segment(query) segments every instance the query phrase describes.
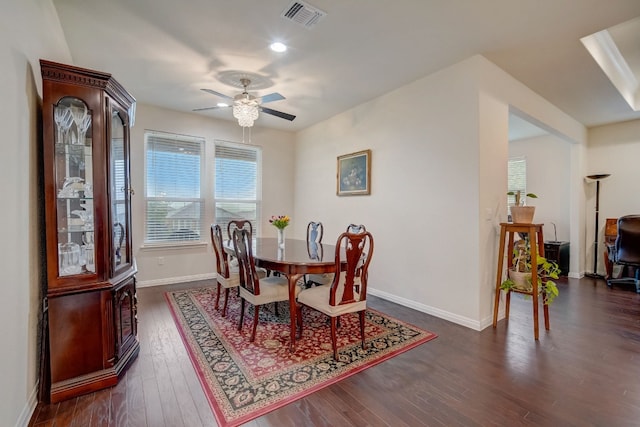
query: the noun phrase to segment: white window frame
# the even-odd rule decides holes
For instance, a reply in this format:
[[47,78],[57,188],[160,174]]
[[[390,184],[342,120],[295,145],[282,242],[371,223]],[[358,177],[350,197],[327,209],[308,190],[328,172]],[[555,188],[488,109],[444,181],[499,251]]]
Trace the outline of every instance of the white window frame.
[[[157,246],[174,246],[199,245],[208,238],[208,232],[206,234],[203,226],[205,218],[204,214],[205,210],[206,201],[202,194],[206,194],[204,186],[206,172],[205,168],[206,164],[206,142],[203,137],[191,136],[151,130],[145,130],[144,139],[144,163],[145,167],[144,172],[144,220],[145,224],[144,239],[144,247]],[[150,197],[148,194],[148,178],[149,168],[148,161],[149,139],[153,137],[176,141],[176,144],[185,143],[185,146],[195,144],[199,145],[200,153],[200,174],[199,197],[182,197],[178,196],[156,197]],[[190,222],[190,229],[197,231],[199,237],[185,234],[182,239],[178,231],[172,237],[162,238],[151,238],[149,227],[149,202],[162,201],[180,203],[199,203],[199,223],[194,226],[192,219]],[[181,220],[176,220],[178,226]]]
[[[240,216],[232,218],[217,218],[216,215],[218,203],[255,203],[256,214],[254,219],[248,218],[252,221],[253,232],[255,237],[259,237],[261,234],[262,198],[262,148],[258,146],[221,140],[214,140],[214,151],[212,163],[213,177],[213,187],[212,191],[213,203],[212,203],[215,221],[223,229],[223,233],[226,238],[226,229],[229,219],[247,219]],[[255,199],[237,198],[216,198],[216,171],[217,147],[223,148],[226,147],[236,149],[250,150],[255,153],[256,169],[256,178]]]

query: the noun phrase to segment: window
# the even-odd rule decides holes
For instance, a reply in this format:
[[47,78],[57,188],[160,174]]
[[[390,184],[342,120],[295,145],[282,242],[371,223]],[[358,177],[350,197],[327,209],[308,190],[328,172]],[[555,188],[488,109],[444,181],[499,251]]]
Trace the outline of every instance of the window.
[[254,235],[259,236],[260,200],[260,149],[256,147],[217,141],[215,149],[215,179],[214,202],[216,223],[224,230],[231,219],[243,219],[251,221]]
[[146,220],[145,243],[162,243],[200,241],[202,227],[201,170],[204,148],[204,139],[200,138],[152,131],[146,131],[145,136],[145,188]]
[[[517,193],[517,191],[521,191],[521,201],[526,193],[526,159],[522,156],[517,158],[512,158],[508,160],[508,192],[512,192]],[[515,196],[512,195],[508,195],[508,206],[515,204]]]

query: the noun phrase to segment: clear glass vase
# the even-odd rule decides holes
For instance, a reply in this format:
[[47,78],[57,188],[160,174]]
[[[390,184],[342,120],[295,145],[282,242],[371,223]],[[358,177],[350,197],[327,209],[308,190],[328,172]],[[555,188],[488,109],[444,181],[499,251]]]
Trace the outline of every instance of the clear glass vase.
[[284,228],[279,228],[277,229],[278,247],[280,248],[284,248],[285,246],[285,239]]

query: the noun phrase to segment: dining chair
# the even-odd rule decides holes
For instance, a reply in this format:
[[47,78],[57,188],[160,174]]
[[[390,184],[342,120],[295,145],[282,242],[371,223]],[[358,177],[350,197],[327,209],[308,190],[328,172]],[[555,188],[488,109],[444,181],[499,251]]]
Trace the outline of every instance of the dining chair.
[[348,225],[346,231],[349,233],[362,233],[366,232],[366,227],[362,224],[353,224],[353,223]]
[[245,229],[249,231],[253,236],[253,230],[252,223],[248,220],[239,219],[235,220],[230,220],[227,226],[227,234],[230,241],[233,237],[233,231],[236,229]]
[[[308,223],[306,238],[308,250],[310,258],[319,260],[323,259],[321,254],[322,248],[321,244],[323,236],[323,224],[320,222],[312,221]],[[333,279],[333,273],[324,273],[322,274],[311,274],[305,275],[304,282],[305,286],[308,288],[314,285],[319,286],[327,285],[331,283]]]
[[[341,271],[340,275],[336,274],[330,286],[324,286],[314,287],[300,291],[297,297],[296,314],[297,324],[300,336],[302,336],[303,322],[303,306],[309,307],[325,314],[330,318],[331,337],[334,359],[338,361],[337,344],[337,326],[339,317],[349,313],[358,313],[359,319],[362,348],[366,348],[364,325],[366,306],[366,297],[368,274],[368,268],[373,254],[373,238],[371,233],[365,231],[360,233],[343,233],[337,238],[335,254],[335,263],[336,271]],[[356,285],[356,274],[359,269],[360,273],[359,286]],[[341,270],[342,263],[346,263],[346,269]]]
[[222,228],[216,224],[211,224],[211,239],[215,254],[216,260],[216,269],[217,273],[216,278],[217,284],[217,288],[215,304],[215,309],[219,310],[219,304],[221,288],[225,289],[225,298],[221,316],[225,317],[226,315],[230,289],[239,286],[239,269],[237,263],[233,266],[229,263],[228,256],[223,246]]
[[[250,232],[245,229],[235,229],[233,232],[233,244],[236,256],[239,263],[239,286],[241,300],[240,317],[238,326],[238,330],[242,329],[245,307],[245,300],[254,306],[254,316],[251,336],[250,341],[254,342],[259,316],[259,310],[262,305],[273,302],[285,301],[289,301],[289,288],[288,281],[285,277],[279,276],[273,276],[260,278],[256,272],[255,263],[252,250],[252,237]],[[299,290],[299,286],[295,286],[296,296]]]

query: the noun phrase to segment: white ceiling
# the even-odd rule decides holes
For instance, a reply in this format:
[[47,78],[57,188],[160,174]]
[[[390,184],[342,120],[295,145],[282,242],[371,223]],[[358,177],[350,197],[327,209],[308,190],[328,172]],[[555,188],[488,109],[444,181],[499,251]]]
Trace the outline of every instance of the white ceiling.
[[[359,0],[312,0],[307,3],[328,14],[311,30],[280,16],[292,0],[133,0],[54,0],[75,65],[112,73],[140,102],[188,112],[195,108],[214,106],[219,99],[200,90],[206,88],[232,96],[241,91],[220,81],[220,76],[235,72],[256,74],[261,77],[261,88],[254,95],[278,92],[287,98],[266,106],[298,116],[293,122],[262,114],[255,125],[290,130],[302,129],[475,54],[482,54],[527,86],[585,125],[592,126],[640,118],[640,113],[633,111],[581,43],[581,38],[640,16],[640,0],[405,0],[383,1]],[[284,41],[290,48],[284,55],[271,52],[267,46],[274,40]],[[197,113],[217,118],[233,120],[229,109]],[[640,39],[624,46],[637,54]]]

